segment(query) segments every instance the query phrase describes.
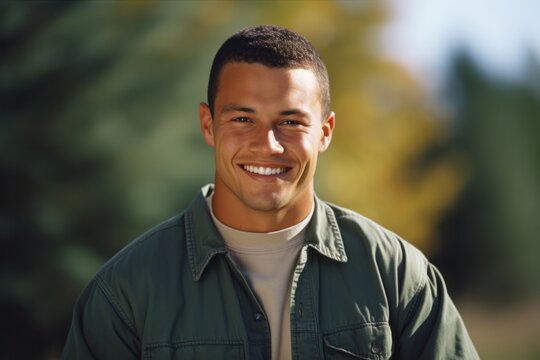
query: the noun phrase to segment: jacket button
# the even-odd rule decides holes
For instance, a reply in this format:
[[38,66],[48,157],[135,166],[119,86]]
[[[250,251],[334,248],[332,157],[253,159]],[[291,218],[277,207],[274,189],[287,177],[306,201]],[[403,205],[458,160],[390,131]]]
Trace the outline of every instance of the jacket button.
[[261,321],[264,317],[265,316],[261,313],[259,312],[255,312],[257,313],[254,313],[254,320],[258,322],[259,321]]
[[371,345],[371,352],[374,354],[380,354],[382,352],[382,348],[381,347],[378,343],[374,342]]

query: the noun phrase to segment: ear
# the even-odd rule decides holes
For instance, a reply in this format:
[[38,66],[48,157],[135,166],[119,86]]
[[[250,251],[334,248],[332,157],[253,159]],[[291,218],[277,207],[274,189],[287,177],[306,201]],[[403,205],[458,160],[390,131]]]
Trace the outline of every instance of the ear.
[[323,152],[327,150],[329,146],[331,141],[332,135],[335,125],[335,113],[331,112],[324,122],[322,123],[321,134],[321,138],[319,152]]
[[199,107],[199,116],[201,131],[204,139],[206,143],[212,147],[215,146],[213,126],[213,121],[210,109],[208,104],[200,102]]

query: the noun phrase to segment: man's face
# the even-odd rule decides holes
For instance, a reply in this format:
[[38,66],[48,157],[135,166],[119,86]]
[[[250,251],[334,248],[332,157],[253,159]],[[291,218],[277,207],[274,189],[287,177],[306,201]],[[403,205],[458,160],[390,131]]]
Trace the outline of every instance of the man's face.
[[334,124],[334,114],[323,120],[318,83],[313,71],[304,69],[271,68],[260,64],[227,63],[220,74],[219,86],[215,101],[213,119],[206,104],[201,104],[200,111],[201,126],[206,142],[215,148],[216,175],[215,180],[214,210],[226,204],[227,211],[240,215],[274,212],[286,213],[294,217],[305,217],[311,209],[313,198],[313,180],[318,154],[328,148]]

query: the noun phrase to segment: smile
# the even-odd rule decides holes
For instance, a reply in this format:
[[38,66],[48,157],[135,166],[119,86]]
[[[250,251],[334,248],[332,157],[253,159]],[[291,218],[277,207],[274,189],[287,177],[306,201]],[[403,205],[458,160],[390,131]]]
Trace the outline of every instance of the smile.
[[281,174],[287,171],[289,169],[282,167],[266,167],[258,166],[246,165],[242,165],[242,168],[248,172],[260,175],[276,175]]

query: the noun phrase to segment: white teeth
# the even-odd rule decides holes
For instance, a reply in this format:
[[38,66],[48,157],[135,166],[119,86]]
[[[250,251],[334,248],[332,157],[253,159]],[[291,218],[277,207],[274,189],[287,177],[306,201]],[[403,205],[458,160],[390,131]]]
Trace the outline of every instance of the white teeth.
[[275,175],[280,174],[286,171],[286,168],[278,168],[264,167],[260,167],[248,165],[244,165],[243,167],[246,171],[257,174],[262,175]]

